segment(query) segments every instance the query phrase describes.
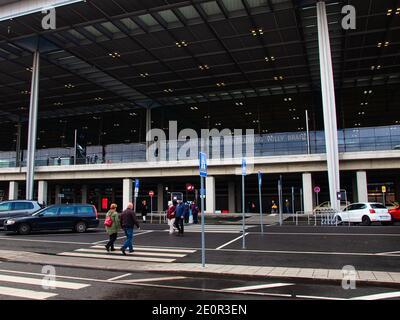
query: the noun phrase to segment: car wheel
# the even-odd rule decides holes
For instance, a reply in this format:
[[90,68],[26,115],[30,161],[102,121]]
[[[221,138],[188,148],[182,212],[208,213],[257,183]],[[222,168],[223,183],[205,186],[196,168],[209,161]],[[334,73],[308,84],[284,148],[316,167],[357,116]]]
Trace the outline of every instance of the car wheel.
[[19,225],[18,230],[18,234],[22,235],[26,235],[30,233],[31,232],[31,228],[29,224],[23,223]]
[[75,231],[78,233],[82,233],[86,232],[87,228],[86,223],[82,222],[78,222],[75,226]]
[[369,217],[367,216],[363,216],[362,219],[362,224],[363,226],[367,226],[371,225],[371,221]]

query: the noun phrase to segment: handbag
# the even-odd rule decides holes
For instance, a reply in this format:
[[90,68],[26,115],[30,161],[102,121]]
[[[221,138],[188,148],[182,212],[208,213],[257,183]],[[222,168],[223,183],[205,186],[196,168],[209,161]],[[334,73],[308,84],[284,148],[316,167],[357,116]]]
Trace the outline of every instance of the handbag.
[[107,216],[104,222],[104,225],[107,227],[111,227],[113,225],[113,221],[111,217],[112,216]]

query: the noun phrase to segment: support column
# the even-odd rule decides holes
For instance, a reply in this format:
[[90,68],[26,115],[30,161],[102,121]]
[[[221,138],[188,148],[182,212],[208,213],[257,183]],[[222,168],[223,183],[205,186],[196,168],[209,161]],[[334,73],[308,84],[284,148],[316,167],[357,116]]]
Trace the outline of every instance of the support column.
[[29,116],[28,139],[27,162],[26,189],[26,200],[33,200],[34,186],[35,155],[36,151],[37,127],[38,104],[39,90],[39,85],[40,53],[36,50],[33,57],[32,78],[31,86],[30,109]]
[[39,181],[38,184],[38,202],[41,204],[47,205],[48,203],[48,182],[46,181]]
[[133,180],[128,178],[123,180],[123,206],[122,210],[124,210],[126,209],[129,202],[132,202],[133,184]]
[[55,204],[61,204],[61,198],[59,197],[61,189],[60,185],[56,185],[55,190]]
[[[151,129],[151,122],[152,124],[151,115],[151,110],[152,109],[148,108],[146,110],[146,115],[145,132],[145,137],[146,137],[148,136],[147,135],[147,134]],[[148,139],[146,138],[146,143],[146,145],[148,145],[147,140]]]
[[230,181],[228,185],[228,194],[229,212],[231,213],[235,213],[236,206],[235,205],[235,183],[234,181]]
[[303,200],[304,212],[309,213],[313,211],[313,206],[314,208],[313,201],[313,188],[312,177],[311,173],[303,173],[302,175],[303,189]]
[[14,181],[10,181],[9,184],[9,200],[18,200],[18,182]]
[[367,176],[366,171],[359,171],[356,173],[357,185],[357,197],[358,197],[357,201],[360,202],[368,202],[368,191]]
[[157,187],[157,211],[164,211],[164,188],[163,184],[158,184]]
[[216,200],[215,189],[215,178],[210,176],[211,177],[206,177],[206,213],[215,213],[216,208],[215,207]]
[[337,194],[340,190],[339,161],[338,148],[337,120],[335,98],[335,93],[330,42],[327,16],[326,11],[326,6],[324,1],[318,1],[317,6],[318,29],[319,49],[320,62],[321,84],[321,90],[322,94],[325,134],[327,160],[329,184],[330,200],[333,209],[340,210],[340,201],[337,200]]
[[88,191],[88,187],[87,185],[83,185],[81,188],[81,202],[82,204],[86,204],[88,200],[87,201]]

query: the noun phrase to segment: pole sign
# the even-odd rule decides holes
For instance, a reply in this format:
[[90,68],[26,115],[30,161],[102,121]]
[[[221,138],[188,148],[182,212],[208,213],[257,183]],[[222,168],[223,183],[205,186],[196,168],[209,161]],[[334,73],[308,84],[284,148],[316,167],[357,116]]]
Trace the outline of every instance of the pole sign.
[[153,192],[155,191],[150,191],[149,194],[150,197],[153,197],[155,193]]
[[207,177],[207,157],[205,153],[201,152],[200,151],[199,156],[200,166],[199,164],[200,172],[200,176],[203,177]]
[[387,192],[386,187],[387,186],[382,186],[382,193],[386,193]]
[[247,166],[246,159],[242,159],[242,176],[246,176],[246,170]]
[[135,179],[135,184],[134,195],[136,199],[138,197],[139,187],[139,179]]
[[317,186],[314,188],[314,192],[316,193],[320,193],[321,190],[319,186]]
[[260,172],[258,172],[258,182],[259,186],[262,186],[262,173]]

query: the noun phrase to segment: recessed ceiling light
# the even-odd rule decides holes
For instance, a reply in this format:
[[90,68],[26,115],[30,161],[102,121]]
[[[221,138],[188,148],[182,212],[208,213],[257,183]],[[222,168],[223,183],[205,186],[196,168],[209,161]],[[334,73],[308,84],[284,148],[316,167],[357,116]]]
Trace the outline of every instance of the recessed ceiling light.
[[387,12],[387,16],[390,16],[392,14],[393,10],[392,9],[388,9]]
[[264,34],[264,32],[262,28],[257,28],[259,29],[252,29],[251,32],[253,36],[262,35]]
[[68,89],[74,88],[75,86],[73,84],[69,83],[70,84],[66,84],[64,87]]
[[206,64],[204,65],[199,65],[199,69],[203,71],[208,70],[211,68]]
[[96,101],[103,101],[104,99],[100,97],[97,97],[93,99]]
[[63,103],[61,102],[56,102],[52,105],[57,106],[63,106]]
[[25,90],[20,92],[22,93],[21,94],[29,95],[30,93],[30,91]]
[[114,53],[109,53],[109,56],[115,59],[115,58],[119,58],[122,56],[117,52],[112,52]]
[[218,88],[219,87],[224,87],[227,85],[223,82],[220,82],[216,84]]
[[150,75],[147,73],[140,73],[140,76],[144,78],[148,77]]
[[175,43],[177,47],[181,48],[182,47],[187,47],[188,45],[188,43],[187,42],[183,40],[184,41],[178,41]]
[[164,89],[163,91],[166,93],[171,93],[174,91],[171,89]]

